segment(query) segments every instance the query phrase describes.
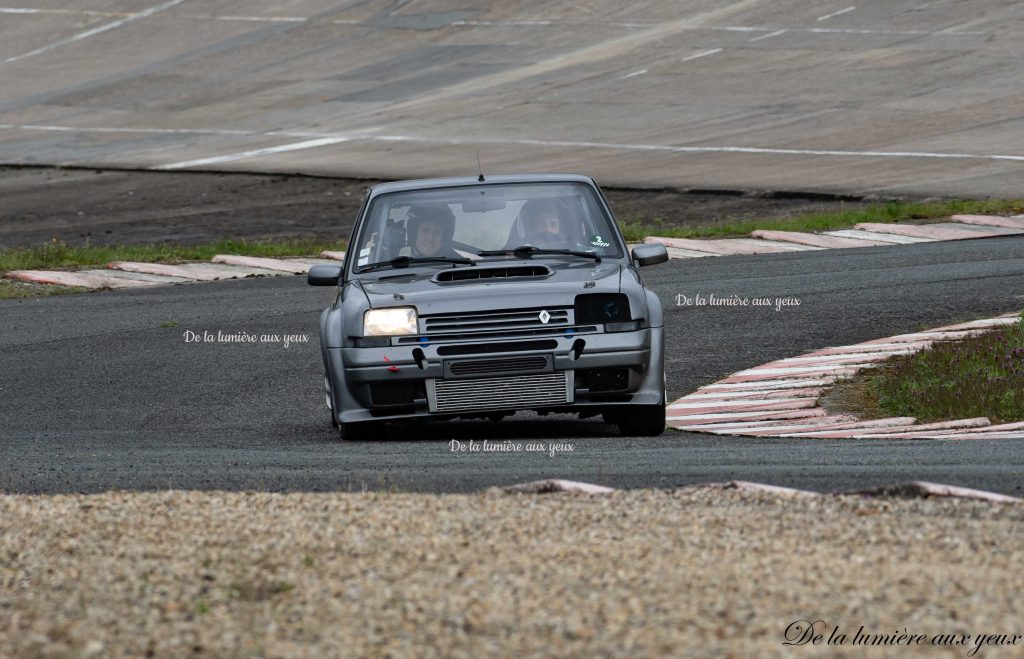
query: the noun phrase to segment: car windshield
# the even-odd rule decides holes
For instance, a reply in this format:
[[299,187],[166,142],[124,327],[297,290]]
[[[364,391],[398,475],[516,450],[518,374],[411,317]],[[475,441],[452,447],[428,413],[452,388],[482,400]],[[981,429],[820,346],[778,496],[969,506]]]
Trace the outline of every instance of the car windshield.
[[[356,251],[350,249],[350,254],[358,255],[354,265],[357,270],[403,257],[402,263],[414,262],[435,265],[456,264],[467,258],[473,261],[516,258],[512,255],[480,255],[479,252],[509,250],[529,246],[542,250],[564,250],[592,253],[601,257],[622,257],[621,249],[610,219],[590,186],[574,183],[534,183],[479,185],[390,193],[375,197],[358,232]],[[569,254],[561,254],[553,258],[580,258]]]

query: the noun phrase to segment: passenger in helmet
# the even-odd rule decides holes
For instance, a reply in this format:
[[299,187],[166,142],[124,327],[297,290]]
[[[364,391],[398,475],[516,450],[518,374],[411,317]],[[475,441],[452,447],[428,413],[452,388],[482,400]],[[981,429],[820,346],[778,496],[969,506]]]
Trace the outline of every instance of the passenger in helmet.
[[460,257],[452,246],[455,224],[455,219],[451,210],[445,205],[418,205],[410,207],[406,226],[407,234],[407,242],[411,249],[412,257]]
[[519,215],[523,230],[526,244],[541,248],[567,248],[573,242],[569,235],[569,222],[564,205],[553,199],[535,199],[526,202],[522,207]]

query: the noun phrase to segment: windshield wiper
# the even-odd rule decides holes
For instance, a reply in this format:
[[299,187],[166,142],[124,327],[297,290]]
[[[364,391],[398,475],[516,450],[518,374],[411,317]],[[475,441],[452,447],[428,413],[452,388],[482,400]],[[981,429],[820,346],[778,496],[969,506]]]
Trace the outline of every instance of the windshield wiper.
[[387,267],[400,268],[405,268],[412,264],[427,263],[444,263],[472,265],[474,263],[471,259],[459,257],[446,257],[442,256],[426,257],[399,256],[388,261],[374,263],[358,267],[353,271],[357,273],[362,273]]
[[509,255],[521,258],[526,258],[535,255],[546,255],[550,254],[559,255],[568,255],[586,258],[591,258],[597,262],[601,262],[601,257],[595,253],[590,252],[562,249],[549,249],[539,248],[528,245],[524,245],[508,250],[485,250],[476,252],[480,256],[500,256]]

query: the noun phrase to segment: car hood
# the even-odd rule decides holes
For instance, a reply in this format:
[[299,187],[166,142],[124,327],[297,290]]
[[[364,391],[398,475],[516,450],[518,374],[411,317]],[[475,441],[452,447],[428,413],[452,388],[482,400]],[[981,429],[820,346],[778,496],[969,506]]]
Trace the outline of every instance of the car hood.
[[383,271],[379,276],[362,279],[361,283],[372,308],[414,305],[421,315],[459,311],[476,311],[492,309],[543,306],[572,306],[575,295],[581,293],[620,293],[620,263],[612,261],[582,263],[534,258],[522,261],[516,260],[490,262],[471,267],[481,268],[543,265],[554,271],[548,276],[444,282],[438,282],[433,279],[443,268],[418,268],[407,273],[394,270]]

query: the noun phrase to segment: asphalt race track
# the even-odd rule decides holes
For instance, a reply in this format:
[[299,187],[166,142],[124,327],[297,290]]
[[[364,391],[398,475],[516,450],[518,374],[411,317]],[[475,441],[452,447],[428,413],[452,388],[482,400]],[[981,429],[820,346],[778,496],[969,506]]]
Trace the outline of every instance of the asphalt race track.
[[584,170],[606,185],[806,191],[899,195],[1014,196],[1022,183],[1024,118],[1021,108],[1024,5],[1000,0],[896,0],[850,5],[847,0],[810,3],[793,0],[656,0],[645,2],[539,0],[461,4],[439,0],[369,1],[159,0],[31,0],[0,8],[0,163],[290,172],[388,178],[475,173],[478,152],[487,172]]
[[[500,422],[461,422],[430,426],[391,426],[392,440],[368,443],[340,442],[329,425],[323,404],[315,330],[318,314],[332,296],[329,290],[306,287],[303,277],[289,277],[2,301],[0,307],[0,490],[32,493],[175,488],[212,489],[466,491],[548,477],[569,478],[622,487],[668,487],[699,482],[741,479],[827,491],[920,479],[1021,494],[1024,465],[1020,442],[760,440],[670,432],[657,439],[623,439],[602,422],[522,416]],[[645,271],[667,309],[669,395],[672,399],[736,370],[824,346],[850,343],[1024,308],[1024,238],[1010,237],[914,245],[675,261]],[[553,456],[535,454],[451,453],[449,440],[515,439],[573,443],[574,451]],[[799,297],[801,305],[781,310],[674,306],[675,294]],[[183,340],[184,331],[309,336],[309,343],[193,344]]]

